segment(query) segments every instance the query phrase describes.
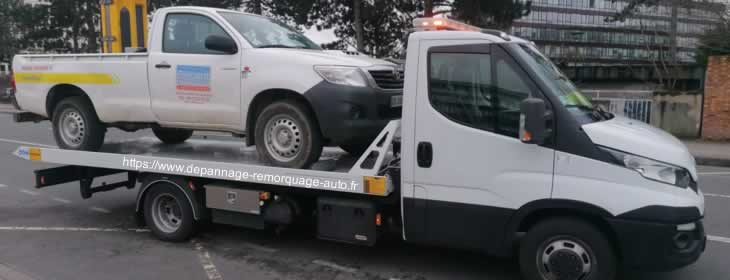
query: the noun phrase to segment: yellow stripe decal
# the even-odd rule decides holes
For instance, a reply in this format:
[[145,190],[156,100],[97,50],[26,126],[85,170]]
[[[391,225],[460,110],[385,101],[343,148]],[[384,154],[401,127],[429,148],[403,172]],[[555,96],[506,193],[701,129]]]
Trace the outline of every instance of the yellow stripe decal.
[[77,84],[110,85],[118,83],[117,79],[113,76],[109,74],[99,73],[16,73],[15,76],[16,83],[20,84],[22,83],[37,84],[41,83],[48,84],[58,84],[60,83]]

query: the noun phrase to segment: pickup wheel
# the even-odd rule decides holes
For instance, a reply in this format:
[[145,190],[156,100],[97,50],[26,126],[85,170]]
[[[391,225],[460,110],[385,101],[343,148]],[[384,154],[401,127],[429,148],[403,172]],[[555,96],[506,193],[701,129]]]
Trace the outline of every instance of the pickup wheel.
[[92,106],[88,100],[79,96],[64,98],[54,107],[52,119],[53,123],[53,131],[56,142],[60,148],[73,150],[98,151],[102,145],[105,137],[106,129],[99,120]]
[[193,135],[193,130],[184,129],[170,128],[154,127],[156,128],[152,128],[154,135],[161,141],[166,144],[176,144],[183,143]]
[[520,266],[524,279],[531,280],[571,279],[598,280],[610,280],[615,278],[616,272],[616,258],[612,247],[602,232],[595,227],[578,219],[562,218],[555,218],[541,222],[530,229],[522,240],[519,255]]
[[196,227],[192,206],[187,199],[184,193],[176,187],[164,182],[159,182],[145,195],[144,204],[144,216],[146,224],[157,238],[164,241],[177,242],[185,241],[194,235]]
[[258,156],[274,166],[293,168],[307,168],[319,159],[322,151],[322,141],[317,124],[304,105],[291,101],[279,101],[271,104],[263,109],[256,120],[255,131],[256,147]]

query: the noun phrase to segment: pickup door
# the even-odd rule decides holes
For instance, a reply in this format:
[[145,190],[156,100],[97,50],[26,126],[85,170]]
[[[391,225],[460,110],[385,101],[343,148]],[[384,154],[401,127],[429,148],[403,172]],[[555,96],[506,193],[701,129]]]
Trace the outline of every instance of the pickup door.
[[182,124],[203,128],[231,128],[235,130],[241,128],[241,50],[240,44],[236,54],[225,54],[205,48],[205,39],[212,34],[234,38],[224,27],[209,15],[190,12],[183,13],[169,12],[156,20],[153,32],[149,60],[149,77],[152,109],[161,123]]

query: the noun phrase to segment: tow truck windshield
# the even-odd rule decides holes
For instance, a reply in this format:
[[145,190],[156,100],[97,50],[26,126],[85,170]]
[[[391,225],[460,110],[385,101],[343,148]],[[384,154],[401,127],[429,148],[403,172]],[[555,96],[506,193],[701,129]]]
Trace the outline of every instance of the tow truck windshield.
[[318,45],[302,34],[292,29],[284,23],[265,17],[232,12],[219,12],[254,48],[286,48],[309,49],[321,49]]
[[612,115],[599,106],[594,106],[588,98],[584,96],[570,80],[548,59],[543,55],[533,46],[525,44],[519,44],[521,50],[528,63],[535,68],[540,75],[543,75],[549,86],[553,89],[552,92],[558,95],[560,102],[574,114],[581,123],[588,123],[612,119]]

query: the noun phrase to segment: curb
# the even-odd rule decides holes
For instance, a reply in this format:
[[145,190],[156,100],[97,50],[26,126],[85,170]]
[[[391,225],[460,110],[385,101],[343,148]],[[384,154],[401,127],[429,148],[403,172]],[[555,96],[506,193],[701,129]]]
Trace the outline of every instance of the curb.
[[730,159],[715,158],[703,157],[695,157],[696,164],[699,165],[717,166],[722,167],[730,167]]

